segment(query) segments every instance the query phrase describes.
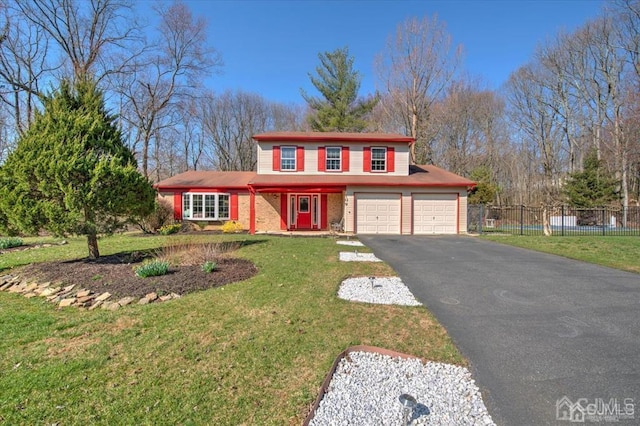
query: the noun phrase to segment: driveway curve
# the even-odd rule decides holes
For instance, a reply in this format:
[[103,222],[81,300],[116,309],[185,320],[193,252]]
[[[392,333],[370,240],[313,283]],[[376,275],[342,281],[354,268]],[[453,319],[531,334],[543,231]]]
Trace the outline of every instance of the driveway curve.
[[494,421],[499,425],[571,424],[577,420],[606,423],[617,419],[621,424],[640,424],[640,275],[464,236],[359,236],[360,240],[393,268],[415,295],[441,322],[465,357],[470,361],[472,371]]

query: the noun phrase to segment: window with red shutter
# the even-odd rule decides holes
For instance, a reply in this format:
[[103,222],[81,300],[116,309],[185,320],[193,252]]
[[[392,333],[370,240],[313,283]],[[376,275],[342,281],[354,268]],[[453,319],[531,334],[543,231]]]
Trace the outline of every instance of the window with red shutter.
[[325,162],[326,160],[325,147],[319,147],[318,150],[318,171],[325,171]]
[[350,156],[349,147],[342,147],[342,171],[349,171]]
[[275,146],[272,148],[273,156],[273,163],[272,167],[273,171],[279,171],[280,169],[281,158],[280,157],[280,146]]
[[395,151],[394,147],[387,147],[387,162],[386,169],[387,167],[387,172],[394,172],[395,170]]
[[371,170],[371,148],[369,147],[364,147],[363,150],[363,171],[366,172],[370,172]]
[[296,150],[296,171],[304,171],[304,147],[302,146],[298,146]]

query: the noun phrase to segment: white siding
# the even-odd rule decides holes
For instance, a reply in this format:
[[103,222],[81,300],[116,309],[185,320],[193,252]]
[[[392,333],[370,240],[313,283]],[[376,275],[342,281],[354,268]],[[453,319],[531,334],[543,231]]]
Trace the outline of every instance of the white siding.
[[[395,164],[393,172],[383,174],[390,176],[407,176],[409,168],[409,148],[407,144],[387,143],[375,143],[371,145],[360,143],[347,143],[337,142],[296,144],[295,142],[284,142],[280,143],[266,142],[261,142],[257,144],[257,168],[258,174],[303,173],[306,175],[314,175],[335,174],[338,172],[318,172],[318,147],[323,146],[348,146],[350,151],[349,156],[349,172],[343,172],[344,174],[355,175],[371,175],[372,173],[363,171],[363,150],[364,146],[389,146],[394,147]],[[304,172],[282,172],[273,170],[273,146],[304,146],[305,151],[304,160]]]

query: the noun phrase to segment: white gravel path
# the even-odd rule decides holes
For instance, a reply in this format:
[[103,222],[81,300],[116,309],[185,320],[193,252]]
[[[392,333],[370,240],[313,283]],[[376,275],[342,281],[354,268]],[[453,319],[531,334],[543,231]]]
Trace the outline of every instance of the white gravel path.
[[373,253],[361,253],[357,252],[339,252],[339,260],[347,262],[381,262],[381,260],[376,257]]
[[429,362],[425,364],[416,359],[405,359],[368,352],[352,352],[341,360],[332,378],[328,388],[310,423],[314,426],[339,425],[403,425],[403,408],[398,397],[405,393],[414,397],[418,403],[411,416],[410,425],[477,425],[484,426],[495,425],[487,411],[478,388],[466,368],[441,363]]
[[362,247],[365,245],[359,241],[343,240],[339,240],[338,239],[337,244],[341,245],[352,246]]
[[370,277],[356,277],[347,279],[342,282],[338,292],[338,297],[348,300],[377,304],[393,304],[411,306],[416,306],[421,305],[402,281],[399,277],[373,277],[373,286]]

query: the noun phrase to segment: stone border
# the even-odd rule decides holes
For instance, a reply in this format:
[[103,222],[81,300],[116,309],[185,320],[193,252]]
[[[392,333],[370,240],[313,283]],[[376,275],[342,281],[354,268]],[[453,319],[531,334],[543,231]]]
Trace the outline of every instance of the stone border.
[[174,293],[163,296],[159,296],[154,292],[147,295],[139,299],[132,297],[124,297],[117,301],[108,300],[112,295],[107,292],[99,294],[94,293],[90,290],[86,290],[78,287],[74,284],[64,286],[60,283],[55,283],[47,282],[39,284],[16,275],[5,275],[0,277],[0,291],[6,291],[12,293],[22,294],[25,298],[41,297],[45,297],[47,301],[58,305],[58,308],[73,306],[82,309],[93,310],[99,307],[113,311],[118,309],[123,306],[129,305],[135,303],[142,305],[152,303],[157,303],[180,298],[180,294]]

